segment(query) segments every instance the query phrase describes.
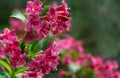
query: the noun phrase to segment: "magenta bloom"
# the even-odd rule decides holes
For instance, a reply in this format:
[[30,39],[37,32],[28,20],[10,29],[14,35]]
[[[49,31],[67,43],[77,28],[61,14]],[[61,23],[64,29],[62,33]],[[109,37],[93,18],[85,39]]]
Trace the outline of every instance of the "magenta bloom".
[[69,9],[67,4],[66,1],[67,0],[62,0],[62,5],[57,7],[56,9],[56,13],[61,15],[65,17],[70,17],[72,15],[68,12],[68,8]]
[[111,78],[120,78],[120,71],[116,71],[116,72],[112,74]]
[[91,63],[91,66],[93,69],[97,67],[98,66],[103,65],[103,59],[99,57],[94,57],[91,55],[90,54],[89,58],[88,58]]
[[10,18],[9,23],[11,27],[17,31],[20,31],[24,29],[24,24],[21,20],[14,18]]
[[43,38],[48,36],[49,35],[50,27],[48,23],[42,22],[41,21],[39,17],[40,16],[28,16],[27,21],[27,23],[25,29],[27,31],[31,31],[29,32],[33,31],[31,32],[35,31],[36,35],[37,35],[39,40],[43,39]]
[[29,1],[27,2],[26,11],[29,15],[38,15],[43,12],[43,8],[41,7],[40,2],[39,0],[34,0],[36,1],[31,2],[33,1]]
[[59,77],[61,78],[65,78],[65,77],[67,73],[67,72],[61,69],[59,71]]
[[68,11],[68,7],[66,1],[64,0],[62,2],[62,5],[58,6],[55,4],[53,4],[47,14],[47,15],[43,18],[49,22],[50,26],[52,26],[52,27],[54,34],[62,33],[66,32],[64,31],[70,29],[71,25],[70,23],[71,19],[70,17],[71,15]]
[[63,65],[67,66],[68,64],[72,62],[72,60],[71,56],[67,56],[63,59],[62,60]]
[[27,23],[25,29],[27,31],[31,31],[32,29],[35,30],[40,27],[39,26],[39,25],[41,21],[40,22],[40,17],[39,16],[35,16],[31,15],[27,17]]
[[18,37],[16,35],[15,30],[10,31],[9,29],[5,28],[2,35],[1,33],[0,36],[0,40],[2,40],[4,42],[2,43],[9,44],[13,43],[13,41],[18,41]]
[[38,39],[40,39],[40,40],[45,37],[47,37],[49,35],[50,27],[47,23],[41,22],[41,24],[39,24],[39,28],[37,29]]
[[32,71],[27,71],[28,74],[22,76],[22,78],[43,78],[44,75],[43,74],[40,70],[40,72]]
[[9,55],[16,53],[20,53],[21,49],[20,49],[18,41],[18,37],[16,35],[14,30],[10,31],[10,30],[6,28],[5,30],[4,28],[4,33],[2,34],[0,34],[0,38],[2,45],[2,46],[1,50],[6,53],[11,54]]
[[72,15],[68,12],[68,8],[67,4],[65,0],[62,1],[62,5],[60,6],[55,5],[54,7],[53,4],[50,8],[50,9],[47,14],[47,15],[43,17],[43,20],[46,20],[44,21],[41,20],[39,15],[43,10],[43,9],[40,5],[40,4],[39,0],[34,0],[33,2],[29,1],[27,4],[26,12],[29,14],[27,18],[27,22],[26,24],[25,31],[33,31],[37,32],[38,38],[38,39],[42,40],[41,39],[49,35],[50,28],[53,30],[54,34],[62,33],[66,31],[65,30],[69,29],[71,25],[70,24],[70,19],[71,21],[70,17]]
[[25,61],[25,57],[26,59],[25,55],[19,54],[13,54],[15,55],[10,55],[10,64],[12,68],[16,68],[23,67],[24,66],[26,62]]
[[107,61],[105,65],[105,69],[108,70],[106,71],[112,74],[114,71],[118,69],[118,65],[117,61]]
[[[120,78],[120,72],[118,70],[118,65],[117,61],[113,60],[114,61],[110,61],[110,60],[105,62],[101,57],[95,57],[90,54],[85,52],[83,48],[83,42],[74,40],[72,37],[67,36],[66,39],[60,40],[58,40],[59,46],[61,50],[62,48],[62,52],[61,54],[64,54],[64,57],[61,58],[61,61],[64,66],[68,66],[68,70],[69,68],[69,64],[74,63],[78,65],[79,66],[84,68],[84,70],[88,69],[92,71],[94,75],[95,78]],[[66,72],[64,72],[63,70],[59,72],[59,77],[61,78],[65,78],[63,77],[67,76]],[[88,77],[90,76],[85,73],[87,72],[83,73],[82,72],[81,77],[87,78],[86,77],[86,76]],[[75,53],[76,52],[79,55],[75,57],[74,58],[73,53]],[[71,75],[71,71],[70,70],[66,71],[69,72]],[[77,78],[79,76],[76,74]],[[75,73],[78,73],[78,71],[75,72]],[[67,53],[62,53],[64,52],[65,52]],[[67,47],[65,46],[68,45]]]
[[4,58],[7,54],[8,55],[10,59],[10,63],[11,67],[17,67],[15,68],[19,67],[23,66],[23,65],[25,62],[25,55],[22,55],[21,53],[21,49],[18,42],[18,37],[16,35],[14,30],[11,30],[10,32],[10,30],[6,28],[5,30],[4,28],[4,33],[2,34],[0,34],[0,44],[1,42],[0,51],[0,58]]
[[[2,49],[0,49],[0,59],[5,59],[5,53],[2,51]],[[1,48],[1,47],[0,47]]]
[[[57,46],[55,42],[49,45],[51,46],[46,50],[45,50],[43,54],[39,55],[39,56],[29,63],[28,62],[28,67],[30,67],[29,72],[28,70],[28,75],[30,70],[31,72],[31,74],[30,73],[29,77],[37,78],[37,74],[35,73],[39,72],[43,72],[41,73],[44,74],[44,75],[49,73],[50,71],[54,71],[56,68],[59,62],[59,56],[58,58],[59,51]],[[33,75],[31,75],[32,73]]]
[[59,48],[63,50],[71,50],[71,48],[74,48],[76,42],[75,41],[71,36],[66,36],[66,38],[61,40],[59,40],[57,41],[59,45]]
[[36,32],[30,31],[29,31],[26,36],[26,38],[24,42],[27,43],[32,43],[30,42],[34,41],[35,38],[36,40],[37,36]]
[[10,56],[13,55],[20,54],[21,50],[21,49],[18,42],[16,41],[15,40],[12,44],[8,44],[4,47],[4,51],[8,53]]

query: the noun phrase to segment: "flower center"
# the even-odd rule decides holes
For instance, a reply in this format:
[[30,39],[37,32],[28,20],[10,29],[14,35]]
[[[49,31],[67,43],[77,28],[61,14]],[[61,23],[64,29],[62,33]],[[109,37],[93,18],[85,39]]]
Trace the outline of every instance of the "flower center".
[[34,12],[37,10],[36,6],[34,6],[30,9]]
[[13,51],[15,48],[15,46],[13,45],[10,46],[10,51]]
[[33,19],[31,23],[31,24],[35,26],[37,23],[38,25],[38,19]]

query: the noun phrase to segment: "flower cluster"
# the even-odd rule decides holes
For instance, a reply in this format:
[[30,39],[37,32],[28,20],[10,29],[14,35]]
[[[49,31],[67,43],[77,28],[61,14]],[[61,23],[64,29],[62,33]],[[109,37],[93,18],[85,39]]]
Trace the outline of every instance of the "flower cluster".
[[87,77],[94,78],[120,78],[120,73],[118,69],[118,64],[114,59],[113,61],[109,60],[105,62],[101,57],[95,57],[90,54],[85,52],[83,48],[83,42],[81,41],[77,41],[72,38],[73,37],[67,36],[67,38],[62,40],[57,40],[59,44],[59,46],[61,49],[61,55],[65,57],[63,57],[62,56],[61,61],[64,66],[68,66],[69,71],[65,70],[67,71],[61,69],[59,73],[59,77],[62,78],[73,77],[82,78],[80,77],[85,78],[89,78]]
[[41,78],[45,75],[49,73],[50,71],[54,71],[56,68],[59,62],[59,56],[58,58],[59,52],[59,50],[57,46],[56,42],[52,42],[54,43],[51,43],[49,48],[43,52],[44,53],[40,55],[26,65],[30,68],[27,72],[28,74],[22,77],[27,78],[32,78],[30,77],[35,78]]
[[52,26],[52,27],[54,34],[62,33],[65,32],[66,29],[69,30],[71,26],[70,24],[71,18],[70,19],[71,14],[68,12],[68,8],[69,10],[67,3],[66,5],[66,0],[63,0],[62,3],[63,4],[59,6],[58,7],[56,3],[53,3],[53,4],[50,8],[49,12],[47,14],[44,18],[48,21],[50,26]]
[[41,39],[48,36],[50,31],[51,31],[51,28],[54,33],[56,36],[56,34],[66,32],[64,31],[70,28],[70,16],[71,16],[69,12],[68,13],[68,8],[67,4],[65,0],[62,1],[62,5],[58,6],[57,5],[53,6],[54,5],[50,6],[50,7],[46,15],[42,16],[40,16],[41,14],[44,10],[44,9],[40,3],[40,1],[39,0],[35,0],[32,2],[33,1],[28,1],[26,9],[27,15],[28,13],[27,21],[25,29],[25,31],[35,31],[38,35],[38,39],[42,40]]
[[[11,15],[10,22],[9,22],[13,29],[11,30],[5,28],[2,34],[0,34],[0,64],[4,66],[3,70],[7,73],[8,78],[16,78],[19,76],[22,78],[42,78],[47,74],[52,71],[53,72],[55,71],[59,62],[59,48],[54,40],[54,36],[58,35],[57,34],[65,32],[66,30],[70,28],[70,24],[71,18],[70,20],[71,15],[68,11],[68,7],[66,2],[67,1],[63,0],[61,5],[59,7],[57,4],[53,4],[50,6],[45,6],[44,3],[39,0],[36,0],[32,1],[28,1],[26,7],[26,12],[20,13],[22,12],[16,11]],[[50,32],[53,33],[52,38],[49,34]],[[51,40],[48,39],[50,38]],[[1,78],[1,74],[0,76]]]
[[18,38],[16,35],[15,31],[14,30],[10,31],[10,30],[6,28],[5,30],[4,28],[4,33],[2,34],[0,34],[0,44],[1,42],[0,51],[0,57],[1,59],[5,59],[5,58],[7,55],[10,59],[10,64],[12,68],[16,68],[24,66],[25,62],[25,55],[23,54],[21,54],[21,49],[19,45]]
[[29,62],[26,61],[27,57],[27,54],[25,53],[20,53],[22,52],[21,50],[21,46],[20,48],[18,38],[14,30],[11,30],[10,32],[10,30],[6,28],[5,30],[4,28],[4,33],[2,34],[0,34],[0,59],[1,59],[5,60],[6,58],[10,59],[10,66],[12,69],[16,69],[25,66],[23,67],[28,67],[29,69],[30,70],[26,71],[27,75],[23,75],[23,78],[42,78],[51,71],[54,71],[56,68],[58,64],[59,60],[59,50],[57,46],[56,42],[54,42],[50,44],[48,49],[42,52],[39,52],[41,53],[34,58],[34,59]]

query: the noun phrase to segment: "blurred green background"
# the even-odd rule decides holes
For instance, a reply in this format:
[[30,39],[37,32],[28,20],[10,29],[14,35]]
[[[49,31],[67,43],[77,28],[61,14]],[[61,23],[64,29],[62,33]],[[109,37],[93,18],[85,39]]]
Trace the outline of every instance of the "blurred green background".
[[[72,13],[72,27],[71,31],[67,32],[70,34],[76,39],[79,40],[84,40],[85,44],[85,47],[86,51],[92,53],[92,54],[101,56],[105,58],[106,59],[116,59],[120,64],[120,35],[120,0],[67,0],[67,2],[70,8],[70,12]],[[9,17],[13,10],[16,9],[24,9],[26,4],[27,0],[0,0],[0,29],[1,29],[6,25],[8,25]],[[48,4],[49,4],[54,1],[58,2],[60,5],[61,0],[48,0]]]

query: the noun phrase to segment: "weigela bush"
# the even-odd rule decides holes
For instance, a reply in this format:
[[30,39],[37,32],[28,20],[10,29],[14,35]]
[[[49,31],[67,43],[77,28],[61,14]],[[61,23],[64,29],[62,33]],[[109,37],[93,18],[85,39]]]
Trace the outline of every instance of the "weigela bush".
[[42,78],[51,71],[55,71],[59,62],[59,48],[55,40],[54,40],[57,36],[58,34],[63,33],[67,30],[70,29],[70,21],[71,15],[68,11],[68,7],[66,1],[67,0],[62,0],[62,4],[60,5],[55,4],[49,5],[45,5],[46,1],[46,0],[43,2],[39,0],[36,0],[32,1],[28,1],[26,5],[26,11],[21,12],[16,10],[13,13],[10,18],[10,22],[9,22],[12,28],[12,29],[5,28],[3,31],[4,32],[0,34],[0,63],[3,67],[1,68],[2,72],[0,74],[0,78]]
[[83,47],[83,41],[77,41],[70,36],[66,36],[66,38],[61,40],[57,40],[58,45],[59,43],[59,47],[61,50],[60,54],[61,60],[61,62],[64,68],[63,67],[60,71],[59,69],[59,77],[62,78],[120,78],[120,71],[118,69],[118,65],[117,61],[113,60],[110,60],[106,61],[101,58],[102,57],[97,57],[97,56],[95,57],[85,51]]

